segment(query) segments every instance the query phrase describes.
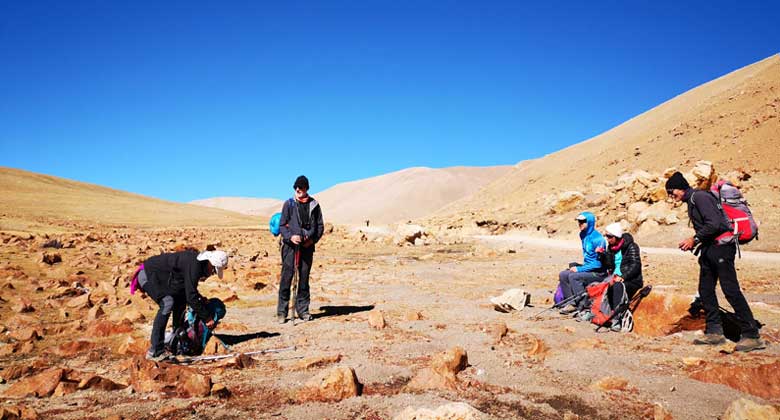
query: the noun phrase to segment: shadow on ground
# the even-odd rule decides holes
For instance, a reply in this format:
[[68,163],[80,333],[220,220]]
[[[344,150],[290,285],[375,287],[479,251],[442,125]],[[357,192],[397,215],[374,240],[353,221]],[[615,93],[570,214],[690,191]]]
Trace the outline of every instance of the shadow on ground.
[[233,345],[255,339],[260,338],[266,338],[275,337],[281,335],[278,333],[271,333],[263,331],[255,333],[237,335],[217,334],[213,335],[218,338],[228,345]]
[[321,313],[313,314],[313,318],[322,318],[334,316],[341,316],[346,315],[373,310],[375,307],[374,305],[356,306],[344,305],[346,306],[322,306],[319,308]]

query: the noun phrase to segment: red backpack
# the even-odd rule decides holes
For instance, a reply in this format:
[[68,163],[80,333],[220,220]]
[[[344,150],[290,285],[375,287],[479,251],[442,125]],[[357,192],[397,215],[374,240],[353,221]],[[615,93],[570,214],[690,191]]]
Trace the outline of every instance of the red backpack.
[[711,186],[710,191],[718,200],[730,229],[716,238],[717,243],[728,243],[736,241],[739,244],[745,244],[758,237],[758,225],[754,218],[746,200],[739,189],[728,181],[724,180],[720,180]]
[[622,319],[622,314],[617,312],[624,311],[629,299],[625,292],[625,287],[619,302],[613,302],[614,306],[610,304],[608,296],[610,292],[610,287],[614,282],[614,276],[610,276],[609,279],[587,286],[586,289],[591,302],[591,312],[594,316],[590,321],[599,326],[608,326],[607,323],[618,322]]

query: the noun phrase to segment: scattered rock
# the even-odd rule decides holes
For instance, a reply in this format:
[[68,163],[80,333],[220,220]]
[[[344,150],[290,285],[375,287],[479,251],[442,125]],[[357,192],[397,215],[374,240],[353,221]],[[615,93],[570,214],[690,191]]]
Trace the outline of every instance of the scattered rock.
[[750,400],[744,398],[740,398],[731,404],[724,413],[723,420],[776,420],[780,418],[780,409],[770,405],[762,405]]
[[501,342],[502,338],[506,336],[508,332],[507,324],[503,322],[497,322],[486,326],[485,330],[490,337],[493,344],[497,344]]
[[347,398],[358,396],[362,387],[357,378],[353,369],[349,367],[336,367],[322,373],[309,380],[298,393],[298,400],[302,402],[307,401],[334,402],[340,401]]
[[45,371],[41,373],[21,380],[13,384],[7,389],[3,395],[10,398],[24,398],[30,396],[39,397],[46,397],[51,395],[57,387],[61,379],[67,374],[68,370],[60,368],[53,368]]
[[12,310],[17,313],[25,313],[34,312],[35,309],[30,300],[25,298],[20,298],[16,305],[13,306]]
[[547,206],[549,214],[560,214],[568,212],[578,207],[585,198],[584,194],[578,191],[568,191],[559,194],[558,196],[553,198],[551,202],[548,202]]
[[209,395],[211,391],[211,380],[210,376],[203,375],[190,368],[179,366],[162,365],[146,360],[141,356],[136,356],[130,364],[130,385],[135,392],[161,392],[186,398],[191,397],[204,397]]
[[420,370],[407,385],[407,389],[414,390],[443,389],[448,389],[453,390],[457,389],[457,374],[464,369],[468,364],[468,360],[466,352],[461,347],[455,347],[433,357],[430,367]]
[[465,403],[457,402],[440,406],[433,410],[425,408],[416,408],[408,407],[392,419],[396,420],[480,420],[488,417],[473,407]]
[[39,327],[27,327],[25,328],[21,328],[13,331],[9,334],[11,338],[24,342],[28,341],[39,340],[43,338],[43,333]]
[[87,334],[88,334],[94,337],[106,337],[123,333],[128,333],[133,331],[133,324],[126,320],[116,323],[105,320],[99,320],[90,324],[87,329]]
[[67,357],[75,355],[95,348],[95,344],[89,341],[82,340],[78,340],[61,344],[53,350],[53,353],[62,356]]
[[618,377],[604,377],[595,382],[591,384],[591,388],[596,390],[609,391],[615,390],[624,391],[628,389],[628,382],[626,379]]
[[416,321],[424,319],[422,313],[418,311],[409,311],[405,313],[405,319],[408,321]]
[[43,253],[41,260],[44,263],[50,265],[54,265],[54,264],[62,262],[62,259],[59,253]]
[[229,390],[225,385],[221,384],[213,384],[211,390],[211,395],[221,399],[228,398],[231,394]]
[[369,312],[368,317],[368,323],[370,327],[379,330],[384,329],[387,325],[382,311],[377,309]]
[[294,367],[295,370],[305,370],[310,369],[316,367],[321,367],[340,362],[343,357],[339,354],[335,355],[309,358],[304,359],[297,363]]

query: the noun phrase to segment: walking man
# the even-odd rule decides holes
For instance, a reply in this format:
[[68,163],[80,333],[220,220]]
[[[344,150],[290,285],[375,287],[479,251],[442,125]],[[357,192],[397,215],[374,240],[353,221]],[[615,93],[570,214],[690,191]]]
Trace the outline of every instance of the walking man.
[[720,234],[730,230],[717,198],[709,192],[693,189],[680,172],[675,172],[667,181],[665,185],[668,195],[678,202],[685,201],[687,205],[688,215],[694,227],[695,235],[679,243],[679,248],[684,251],[693,250],[697,254],[700,267],[698,290],[706,315],[705,336],[694,339],[694,344],[705,345],[717,345],[725,342],[718,301],[715,291],[716,285],[719,279],[723,293],[735,312],[741,327],[741,337],[735,348],[736,351],[748,352],[765,348],[765,344],[760,338],[757,324],[738,283],[735,267],[736,244],[732,241],[720,244],[716,239]]
[[308,195],[309,181],[305,176],[301,175],[295,181],[294,186],[295,196],[284,202],[280,223],[280,232],[282,236],[282,244],[281,255],[283,264],[278,298],[277,313],[277,319],[279,323],[286,323],[290,298],[291,284],[297,267],[299,273],[295,311],[301,320],[309,322],[312,318],[309,311],[310,300],[309,277],[315,250],[315,245],[323,235],[324,227],[321,209],[317,201]]

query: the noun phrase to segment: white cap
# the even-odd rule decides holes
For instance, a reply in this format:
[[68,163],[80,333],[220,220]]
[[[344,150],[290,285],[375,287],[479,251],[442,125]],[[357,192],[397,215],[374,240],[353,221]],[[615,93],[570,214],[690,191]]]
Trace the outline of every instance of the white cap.
[[221,280],[223,277],[224,270],[227,266],[228,262],[228,257],[225,251],[218,250],[213,251],[206,251],[202,252],[197,256],[197,260],[202,261],[208,260],[215,269],[218,276]]
[[610,235],[617,237],[617,238],[621,238],[623,234],[623,229],[621,224],[617,222],[609,225],[605,228],[605,231]]

